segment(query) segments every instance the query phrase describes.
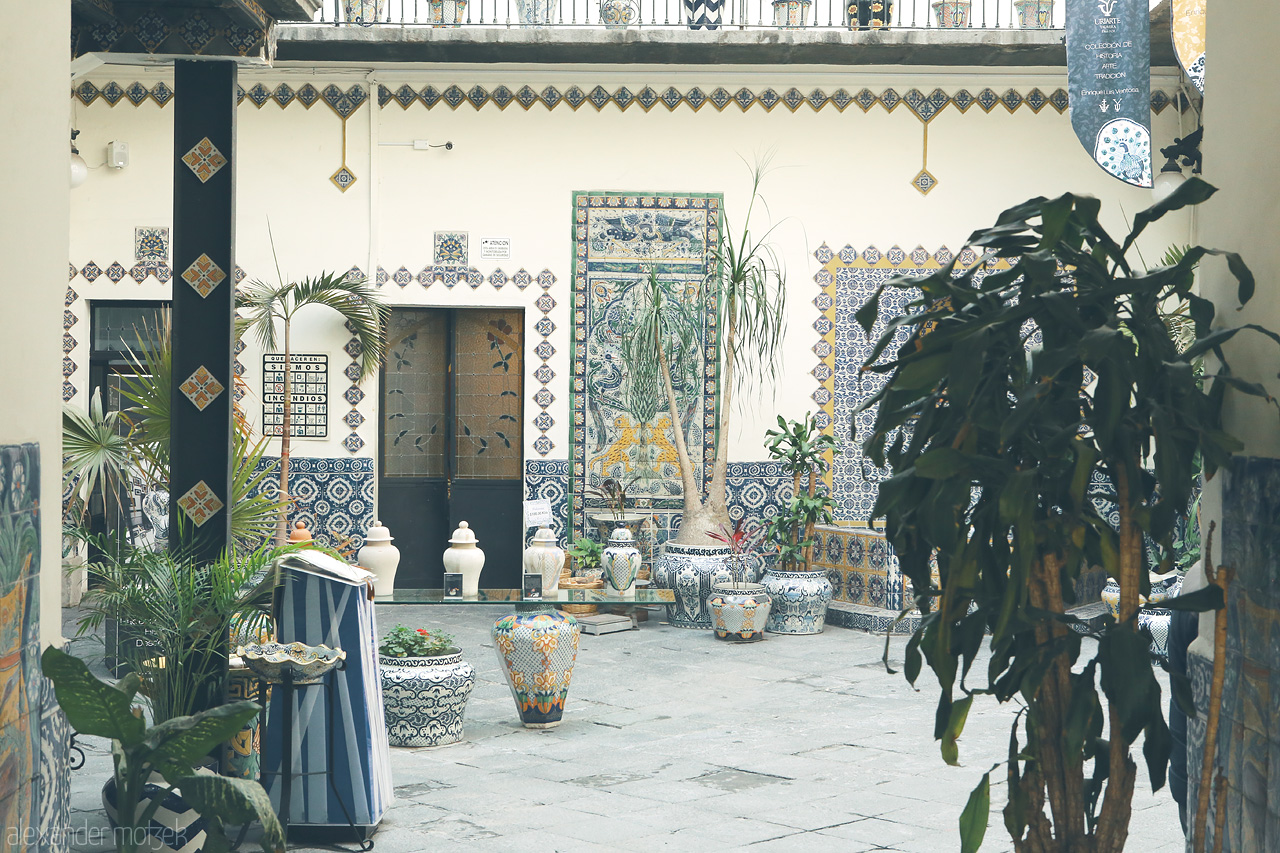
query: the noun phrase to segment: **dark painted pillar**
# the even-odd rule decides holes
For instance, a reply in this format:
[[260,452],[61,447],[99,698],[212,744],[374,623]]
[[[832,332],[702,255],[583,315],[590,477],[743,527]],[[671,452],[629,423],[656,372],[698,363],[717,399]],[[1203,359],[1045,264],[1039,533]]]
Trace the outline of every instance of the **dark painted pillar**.
[[183,548],[201,561],[213,561],[230,541],[231,432],[233,399],[234,225],[236,66],[232,61],[175,61],[172,330],[173,350],[171,420],[170,531],[171,549]]

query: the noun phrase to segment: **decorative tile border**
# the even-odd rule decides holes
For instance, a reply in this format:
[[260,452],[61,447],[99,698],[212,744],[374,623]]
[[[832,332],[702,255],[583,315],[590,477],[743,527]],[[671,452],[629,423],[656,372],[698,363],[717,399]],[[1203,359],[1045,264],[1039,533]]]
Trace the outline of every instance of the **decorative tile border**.
[[[818,386],[811,396],[818,406],[818,426],[836,439],[838,450],[829,456],[829,482],[836,505],[835,514],[839,522],[865,522],[869,519],[879,483],[885,472],[874,470],[859,448],[875,420],[874,409],[856,415],[857,438],[850,438],[849,425],[856,405],[875,394],[888,378],[878,374],[864,373],[860,370],[885,325],[878,320],[870,335],[865,335],[853,317],[882,282],[899,275],[923,275],[949,264],[956,256],[945,246],[932,253],[920,246],[908,252],[896,245],[884,252],[870,246],[860,252],[848,244],[836,253],[825,243],[813,253],[822,267],[814,276],[820,291],[813,301],[820,314],[812,325],[819,338],[812,350],[819,360],[811,372]],[[905,310],[906,305],[914,296],[912,291],[887,291],[881,298],[881,313]],[[979,261],[975,251],[965,247],[959,258],[959,266],[969,267]],[[898,332],[902,342],[908,337],[905,329]],[[1003,260],[991,268],[1008,267]]]
[[[865,113],[876,107],[892,112],[901,105],[925,122],[949,107],[966,114],[974,105],[985,114],[1001,106],[1010,113],[1025,107],[1038,114],[1047,107],[1062,115],[1068,108],[1068,93],[1059,87],[1048,94],[1035,87],[1024,93],[1012,88],[1001,94],[988,87],[973,93],[964,88],[948,93],[938,88],[929,93],[913,88],[901,94],[891,87],[877,94],[865,88],[853,93],[841,87],[829,94],[818,87],[805,93],[793,86],[781,92],[770,87],[756,92],[743,86],[734,90],[719,86],[708,91],[696,86],[685,89],[642,87],[634,91],[624,86],[611,91],[599,84],[587,90],[574,84],[563,90],[551,85],[538,90],[526,85],[513,89],[501,84],[491,90],[479,85],[414,88],[406,83],[396,88],[378,85],[378,107],[384,108],[393,103],[406,110],[413,106],[456,109],[468,106],[478,110],[490,103],[501,111],[514,104],[526,111],[539,104],[550,110],[564,105],[574,112],[585,105],[600,111],[611,105],[623,111],[636,107],[645,112],[660,106],[672,111],[684,106],[696,112],[709,104],[717,113],[733,105],[744,112],[755,107],[770,112],[780,105],[793,112],[806,105],[816,111],[830,107],[842,113],[853,105]],[[247,88],[238,87],[238,102],[247,101],[259,109],[271,101],[283,109],[297,102],[307,109],[322,101],[342,117],[349,116],[369,98],[366,89],[358,83],[345,90],[332,83],[320,89],[309,83],[295,90],[285,82],[272,87],[260,82]],[[172,88],[161,82],[149,89],[137,82],[124,86],[112,81],[100,87],[85,80],[71,94],[87,106],[101,99],[113,107],[123,102],[137,107],[148,101],[164,106],[175,97]],[[1151,110],[1158,115],[1171,106],[1185,112],[1191,107],[1187,99],[1156,89],[1151,94]]]

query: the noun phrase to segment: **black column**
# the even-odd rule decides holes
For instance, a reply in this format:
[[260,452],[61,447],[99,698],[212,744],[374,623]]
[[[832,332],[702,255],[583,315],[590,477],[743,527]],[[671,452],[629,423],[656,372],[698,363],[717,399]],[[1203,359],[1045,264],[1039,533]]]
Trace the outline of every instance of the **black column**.
[[173,343],[171,420],[170,548],[186,550],[202,562],[215,560],[230,542],[231,416],[233,403],[234,213],[236,66],[232,61],[175,61],[172,328]]

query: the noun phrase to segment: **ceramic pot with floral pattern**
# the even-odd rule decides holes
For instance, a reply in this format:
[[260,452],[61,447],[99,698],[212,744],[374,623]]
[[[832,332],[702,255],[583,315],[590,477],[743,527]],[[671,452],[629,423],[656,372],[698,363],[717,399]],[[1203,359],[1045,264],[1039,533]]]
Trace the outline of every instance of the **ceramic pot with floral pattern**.
[[556,611],[514,613],[497,620],[492,630],[496,651],[523,724],[530,728],[548,728],[556,726],[561,722],[580,639],[580,630],[573,616]]

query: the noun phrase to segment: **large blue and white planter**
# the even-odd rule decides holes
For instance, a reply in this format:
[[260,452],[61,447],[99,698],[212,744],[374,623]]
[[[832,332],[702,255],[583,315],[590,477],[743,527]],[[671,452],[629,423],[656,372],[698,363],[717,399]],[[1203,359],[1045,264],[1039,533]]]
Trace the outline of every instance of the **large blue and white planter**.
[[686,546],[668,542],[654,565],[653,580],[656,588],[673,590],[676,602],[667,605],[668,621],[673,627],[712,629],[712,620],[706,602],[714,584],[733,582],[727,559],[732,555],[729,547]]
[[825,572],[817,571],[791,571],[769,568],[764,575],[763,584],[771,599],[772,605],[765,629],[774,633],[803,635],[820,633],[824,630],[826,613],[833,594],[833,587]]
[[464,661],[460,650],[452,649],[444,654],[433,656],[397,657],[378,656],[385,718],[390,746],[401,747],[422,747],[452,744],[462,740],[464,710],[475,683],[474,668]]

